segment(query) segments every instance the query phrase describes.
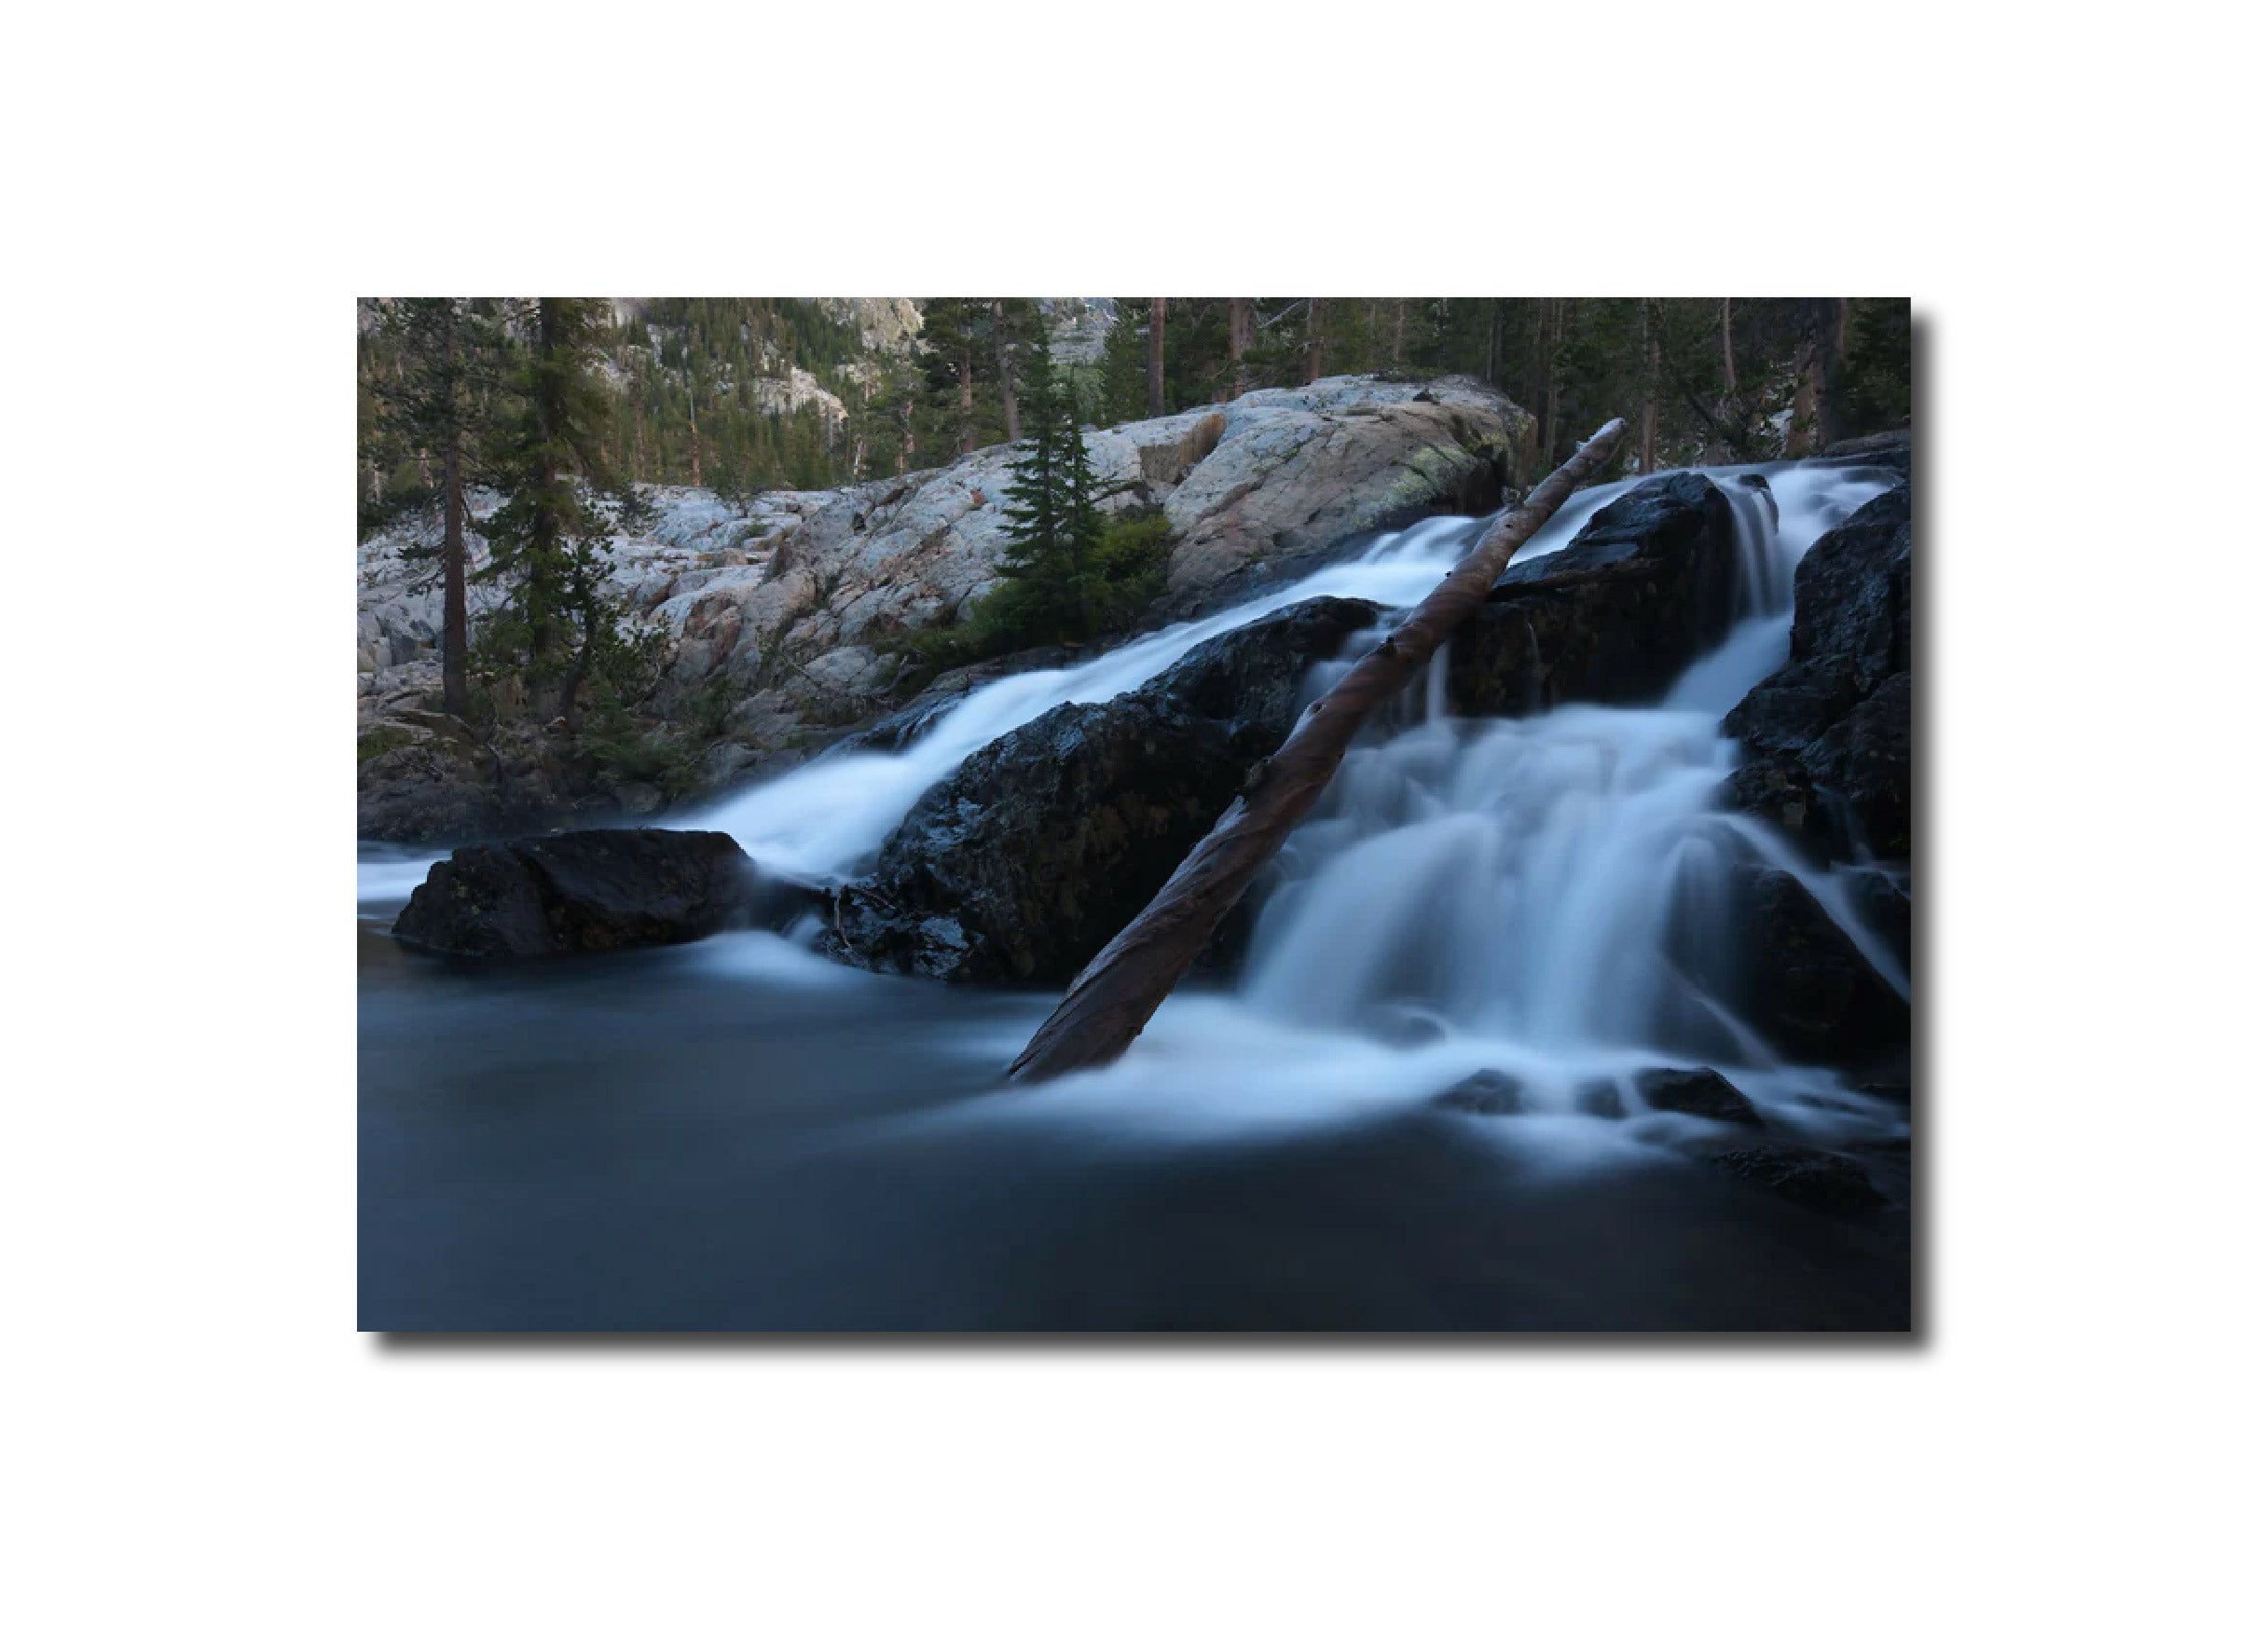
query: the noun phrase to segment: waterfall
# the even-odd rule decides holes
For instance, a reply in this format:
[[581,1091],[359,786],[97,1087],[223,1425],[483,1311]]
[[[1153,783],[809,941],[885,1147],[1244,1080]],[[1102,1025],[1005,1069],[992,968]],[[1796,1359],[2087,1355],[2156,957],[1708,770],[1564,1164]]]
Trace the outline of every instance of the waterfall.
[[[1203,642],[1303,600],[1327,595],[1368,599],[1396,609],[1412,607],[1429,592],[1492,520],[1443,516],[1381,537],[1355,559],[1324,568],[1299,581],[1212,616],[1147,635],[1087,664],[1005,678],[975,690],[900,751],[836,753],[676,823],[706,826],[729,832],[761,864],[817,881],[859,875],[923,793],[983,746],[1062,704],[1104,702],[1156,678]],[[1625,483],[1582,493],[1523,547],[1519,559],[1564,547],[1589,516],[1629,486]]]
[[1892,986],[1906,991],[1895,956],[1864,925],[1837,874],[1808,865],[1771,830],[1719,806],[1718,790],[1739,753],[1718,731],[1724,713],[1784,662],[1793,617],[1794,568],[1811,542],[1884,485],[1867,472],[1797,467],[1770,471],[1767,485],[1725,478],[1738,523],[1739,622],[1653,706],[1567,705],[1519,720],[1450,718],[1431,679],[1418,722],[1376,732],[1351,750],[1323,801],[1273,863],[1234,1001],[1239,1034],[1252,1025],[1383,1040],[1402,1054],[1376,1066],[1436,1085],[1478,1065],[1516,1071],[1536,1107],[1574,1108],[1576,1094],[1655,1062],[1704,1061],[1724,1069],[1766,1100],[1822,1099],[1819,1071],[1786,1071],[1725,999],[1731,893],[1743,868],[1760,863],[1791,872]]
[[[1783,1069],[1707,976],[1727,959],[1722,930],[1739,868],[1761,862],[1794,874],[1888,979],[1905,988],[1893,956],[1868,933],[1837,875],[1808,866],[1766,828],[1718,807],[1718,790],[1739,752],[1717,730],[1725,712],[1786,660],[1797,563],[1814,541],[1890,483],[1879,472],[1796,464],[1711,472],[1734,507],[1737,565],[1732,631],[1650,706],[1569,705],[1519,719],[1454,718],[1441,656],[1350,753],[1316,811],[1291,838],[1259,887],[1254,938],[1232,992],[1176,994],[1125,1061],[1074,1091],[1164,1095],[1203,1117],[1228,1092],[1238,1115],[1306,1114],[1333,1093],[1368,1104],[1432,1091],[1477,1066],[1517,1071],[1537,1108],[1565,1107],[1653,1062],[1711,1061],[1785,1118],[1871,1113],[1821,1071]],[[1340,595],[1415,606],[1490,521],[1439,516],[1381,538],[1360,554],[1220,613],[1148,635],[1080,665],[1009,677],[975,689],[898,752],[841,751],[674,822],[727,830],[763,865],[811,879],[857,877],[922,794],[989,742],[1064,703],[1100,703],[1151,679],[1203,641],[1311,596]],[[1637,483],[1624,482],[1579,494],[1515,558],[1530,559],[1565,546],[1597,511]],[[363,864],[364,900],[405,897],[431,856],[395,856]],[[1375,628],[1310,674],[1308,691],[1319,694],[1384,628]]]

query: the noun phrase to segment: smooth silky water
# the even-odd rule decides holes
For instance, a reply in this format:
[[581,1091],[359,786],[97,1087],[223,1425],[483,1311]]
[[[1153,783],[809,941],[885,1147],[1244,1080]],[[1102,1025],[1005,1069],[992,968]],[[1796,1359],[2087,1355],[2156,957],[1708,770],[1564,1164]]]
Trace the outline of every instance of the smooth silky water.
[[[999,1074],[1052,1005],[1048,995],[964,991],[838,968],[803,948],[812,925],[569,966],[470,976],[401,957],[381,931],[433,856],[366,850],[362,866],[362,1321],[384,1329],[1904,1328],[1907,1315],[1904,1211],[1864,1223],[1831,1220],[1733,1184],[1677,1151],[1709,1128],[1643,1109],[1629,1082],[1645,1066],[1702,1061],[1724,1072],[1785,1128],[1833,1142],[1898,1135],[1904,1116],[1825,1070],[1786,1065],[1706,986],[1716,923],[1735,870],[1761,859],[1794,872],[1895,985],[1904,974],[1859,921],[1840,875],[1808,867],[1764,828],[1715,806],[1738,750],[1716,732],[1723,713],[1785,659],[1795,562],[1816,538],[1888,483],[1866,470],[1765,466],[1770,497],[1718,470],[1739,525],[1739,621],[1655,707],[1570,706],[1516,721],[1450,717],[1440,663],[1365,737],[1264,880],[1249,952],[1234,985],[1177,992],[1120,1064],[1035,1088],[1002,1088]],[[761,863],[815,879],[857,875],[923,791],[987,742],[1064,702],[1099,702],[1155,677],[1203,640],[1302,598],[1329,594],[1414,606],[1488,523],[1442,517],[1224,613],[1146,637],[1079,667],[1015,676],[973,691],[900,753],[839,753],[680,820],[732,832]],[[1481,1118],[1430,1108],[1442,1089],[1481,1068],[1517,1075],[1533,1112]],[[1627,484],[1581,494],[1520,554],[1559,549]],[[1619,1121],[1576,1110],[1601,1081],[1623,1099]],[[1358,650],[1310,676],[1318,691]]]

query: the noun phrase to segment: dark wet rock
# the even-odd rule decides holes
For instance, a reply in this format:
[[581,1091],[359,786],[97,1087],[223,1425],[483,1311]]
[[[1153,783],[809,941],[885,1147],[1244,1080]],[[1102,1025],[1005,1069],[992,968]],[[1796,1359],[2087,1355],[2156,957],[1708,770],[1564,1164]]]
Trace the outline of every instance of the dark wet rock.
[[1863,1152],[1875,1153],[1893,1157],[1911,1157],[1912,1139],[1910,1134],[1862,1139],[1849,1145]]
[[1814,788],[1822,788],[1838,800],[1857,835],[1875,856],[1904,860],[1911,856],[1911,733],[1912,687],[1910,675],[1902,673],[1889,678],[1803,750],[1796,761]]
[[1735,599],[1737,544],[1732,504],[1711,479],[1684,472],[1646,483],[1599,511],[1566,549],[1511,568],[1492,589],[1488,604],[1450,639],[1450,691],[1459,709],[1468,714],[1519,716],[1567,702],[1642,702],[1660,696],[1696,657],[1719,641],[1729,628]]
[[1797,879],[1784,871],[1756,867],[1738,873],[1735,882],[1736,1005],[1740,1013],[1786,1058],[1797,1061],[1843,1062],[1878,1058],[1904,1048],[1910,1039],[1910,1006]]
[[[395,923],[394,937],[412,949],[467,959],[511,960],[680,943],[714,934],[766,902],[767,889],[739,845],[723,833],[648,829],[603,829],[467,845],[433,868]],[[777,907],[794,892],[790,885],[774,884],[768,898]]]
[[1776,498],[1773,494],[1768,478],[1761,472],[1751,471],[1735,477],[1735,484],[1744,490],[1757,495],[1766,506],[1771,516],[1776,524],[1780,513]]
[[1641,1071],[1634,1081],[1640,1097],[1652,1108],[1732,1123],[1760,1125],[1761,1117],[1751,1101],[1718,1072],[1706,1068],[1654,1068]]
[[1863,922],[1897,956],[1900,966],[1910,974],[1912,966],[1912,911],[1910,878],[1906,874],[1883,869],[1863,868],[1850,871],[1851,888]]
[[[873,877],[843,894],[839,930],[826,941],[830,952],[858,964],[965,981],[1058,983],[1074,976],[1151,897],[1238,793],[1249,770],[1277,747],[1295,721],[1307,669],[1379,614],[1362,601],[1310,601],[1209,642],[1142,689],[1100,705],[1064,705],[974,754],[949,781],[930,791],[887,842]],[[1601,510],[1566,551],[1506,572],[1477,628],[1468,628],[1451,648],[1451,686],[1464,711],[1517,713],[1571,699],[1609,702],[1652,697],[1728,627],[1737,549],[1731,504],[1711,480],[1686,472],[1649,483]],[[896,746],[914,735],[945,699],[942,694],[898,716],[857,745]],[[1232,965],[1247,923],[1227,923],[1206,965]]]
[[1836,801],[1815,787],[1795,760],[1767,754],[1743,761],[1725,782],[1725,803],[1766,824],[1808,856],[1821,861],[1849,851],[1849,822]]
[[986,746],[922,799],[885,844],[873,879],[842,894],[839,928],[824,941],[829,952],[863,965],[968,982],[1061,982],[1075,975],[1148,900],[1240,791],[1250,770],[1277,748],[1297,719],[1303,674],[1379,614],[1368,601],[1321,599],[1305,602],[1206,642],[1149,683],[1103,705],[1064,705]]
[[1520,1081],[1498,1070],[1479,1070],[1441,1093],[1434,1100],[1436,1106],[1462,1113],[1488,1116],[1518,1115],[1527,1111],[1525,1088]]
[[1728,802],[1778,827],[1818,858],[1849,858],[1863,853],[1903,861],[1911,850],[1911,488],[1902,486],[1870,501],[1811,548],[1797,569],[1790,661],[1728,713],[1724,729],[1751,748],[1752,759],[1727,782]]
[[1890,470],[1903,475],[1911,475],[1912,433],[1910,426],[1832,443],[1821,454],[1821,461]]
[[1576,1101],[1578,1111],[1597,1118],[1618,1120],[1628,1117],[1628,1109],[1618,1087],[1612,1080],[1600,1080],[1586,1084],[1577,1090]]
[[1887,1201],[1870,1179],[1863,1165],[1849,1156],[1830,1152],[1780,1146],[1729,1148],[1709,1156],[1711,1161],[1739,1179],[1815,1210],[1839,1215],[1862,1215],[1881,1208]]

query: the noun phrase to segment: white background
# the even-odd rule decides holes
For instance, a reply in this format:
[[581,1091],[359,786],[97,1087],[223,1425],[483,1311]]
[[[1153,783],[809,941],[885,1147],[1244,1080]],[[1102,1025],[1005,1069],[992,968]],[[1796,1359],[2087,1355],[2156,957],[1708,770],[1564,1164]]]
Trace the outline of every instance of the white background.
[[[7,1616],[19,1623],[2213,1623],[2258,1620],[2260,1178],[2261,487],[2258,118],[2236,9],[2163,3],[2118,26],[1983,6],[1505,7],[118,7],[19,15],[7,66],[7,664],[9,1080],[6,1130]],[[1204,293],[1261,285],[1342,294],[1912,294],[1923,332],[1926,867],[1923,1335],[1913,1342],[749,1343],[393,1349],[355,1332],[353,977],[347,929],[351,299],[357,293]]]

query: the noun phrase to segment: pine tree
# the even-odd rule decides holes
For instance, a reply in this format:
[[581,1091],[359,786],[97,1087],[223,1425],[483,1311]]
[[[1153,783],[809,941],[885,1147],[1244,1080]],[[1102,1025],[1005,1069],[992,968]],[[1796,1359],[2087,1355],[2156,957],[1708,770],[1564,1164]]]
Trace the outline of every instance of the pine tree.
[[1051,637],[1065,625],[1076,595],[1070,586],[1062,550],[1064,514],[1062,453],[1050,347],[1044,331],[1027,354],[1024,394],[1028,433],[1011,468],[1005,506],[1010,541],[1005,550],[1001,574],[1022,606],[1025,624],[1045,628]]
[[580,691],[595,672],[623,678],[635,646],[625,635],[619,608],[605,588],[609,529],[591,499],[612,483],[605,457],[610,403],[594,371],[598,347],[596,302],[542,297],[523,304],[516,317],[525,335],[510,379],[515,406],[495,438],[489,463],[502,503],[483,527],[493,551],[488,572],[507,584],[507,612],[491,626],[490,656],[517,669],[533,692],[557,685],[557,715],[573,730]]
[[1051,408],[1057,414],[1061,445],[1060,550],[1076,588],[1077,625],[1080,639],[1092,638],[1100,629],[1108,585],[1100,580],[1104,523],[1095,504],[1095,478],[1086,441],[1070,391],[1059,377],[1051,392]]
[[444,709],[461,718],[467,710],[467,660],[469,627],[466,595],[465,489],[478,475],[477,459],[496,379],[501,336],[482,303],[456,298],[405,298],[390,303],[381,320],[393,348],[393,368],[377,383],[378,404],[406,444],[435,473],[433,495],[441,513],[443,535],[439,545],[404,548],[404,558],[440,560],[443,579],[442,664]]
[[1114,300],[1115,317],[1103,343],[1097,418],[1102,424],[1112,425],[1140,419],[1147,415],[1148,327],[1151,301],[1147,297],[1119,297]]
[[991,369],[985,341],[989,329],[989,301],[966,298],[937,298],[924,301],[920,348],[926,380],[917,428],[927,459],[941,463],[977,449],[981,431],[980,388]]
[[1033,333],[1026,353],[1022,402],[1026,435],[1011,472],[1005,508],[1011,540],[1004,552],[1001,586],[994,593],[1010,596],[993,614],[996,624],[1014,623],[1027,641],[1085,640],[1099,631],[1098,552],[1104,527],[1095,501],[1095,481],[1085,437],[1077,421],[1066,382],[1053,366],[1050,341],[1044,323]]

